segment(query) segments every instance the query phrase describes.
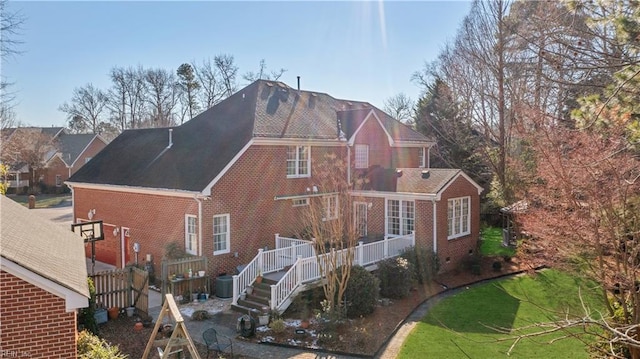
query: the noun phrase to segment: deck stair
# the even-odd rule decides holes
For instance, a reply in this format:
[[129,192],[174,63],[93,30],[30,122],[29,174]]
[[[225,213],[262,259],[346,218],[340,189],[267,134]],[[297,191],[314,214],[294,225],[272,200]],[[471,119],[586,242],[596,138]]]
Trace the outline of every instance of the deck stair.
[[246,294],[246,299],[238,299],[236,304],[232,304],[232,309],[238,312],[245,314],[249,312],[254,313],[263,312],[265,307],[270,309],[271,291],[271,285],[277,284],[277,280],[264,278],[261,284],[253,284],[253,294]]
[[[334,251],[329,254],[316,255],[313,242],[296,239],[281,237],[276,233],[276,248],[272,250],[259,250],[258,255],[241,270],[238,274],[233,276],[233,297],[232,308],[243,313],[250,312],[255,315],[270,309],[284,312],[298,293],[322,283],[323,279],[321,268],[330,268],[330,262],[335,260],[338,266],[349,258],[352,265],[359,265],[371,270],[377,267],[377,262],[389,258],[397,256],[406,248],[415,245],[415,238],[414,233],[402,236],[388,237],[368,243],[361,241],[355,247]],[[249,286],[254,288],[253,294],[247,294],[245,299],[241,299],[241,295],[245,293]],[[257,285],[253,282],[259,275],[264,277],[262,283]]]

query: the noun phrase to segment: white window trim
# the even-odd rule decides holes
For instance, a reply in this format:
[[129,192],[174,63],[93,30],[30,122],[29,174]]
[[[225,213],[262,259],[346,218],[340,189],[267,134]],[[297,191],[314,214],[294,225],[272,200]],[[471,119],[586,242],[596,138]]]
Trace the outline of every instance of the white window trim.
[[[334,195],[330,196],[326,196],[322,198],[324,202],[323,211],[324,212],[323,221],[332,220],[334,220],[338,218],[339,200],[337,195]],[[335,202],[333,212],[328,211],[330,204],[330,199],[334,198]],[[333,214],[333,216],[329,216],[326,214]]]
[[[469,235],[471,232],[471,196],[466,196],[464,197],[460,197],[448,199],[447,214],[447,229],[449,233],[449,209],[452,204],[455,205],[455,201],[460,201],[460,216],[457,218],[455,213],[453,214],[454,224],[457,219],[460,226],[460,233],[453,233],[446,238],[450,240]],[[463,205],[462,204],[466,198],[468,202],[467,211],[467,231],[462,232],[463,224],[463,220],[464,216],[462,212]]]
[[309,204],[309,198],[295,198],[297,199],[292,199],[292,205],[293,207],[297,207],[308,206]]
[[[287,178],[307,178],[311,177],[311,146],[287,146],[287,170],[289,161],[288,156],[288,152],[291,147],[294,147],[296,155],[295,160],[295,174],[287,174]],[[307,156],[306,162],[307,164],[307,174],[300,174],[300,170],[299,163],[300,160],[299,155],[299,149],[302,147],[306,148]]]
[[[355,168],[358,169],[365,169],[369,167],[369,145],[367,144],[356,144],[355,147]],[[363,148],[367,150],[364,152],[360,152],[359,154],[359,149],[363,150]],[[358,155],[360,154],[361,156]]]
[[[197,217],[194,215],[185,214],[185,242],[184,244],[186,253],[194,255],[197,255],[198,248],[198,244],[197,221]],[[190,234],[193,234],[195,237],[194,250],[190,251],[188,248],[189,238]],[[195,219],[196,223],[195,227],[194,228],[195,232],[191,233],[189,231],[189,219],[191,218]]]
[[[228,253],[230,253],[230,233],[231,229],[230,222],[230,214],[222,214],[220,215],[214,215],[213,218],[212,222],[213,238],[213,244],[214,250],[213,254],[216,255]],[[226,218],[227,231],[226,234],[226,249],[216,251],[215,248],[215,228],[213,228],[215,225],[215,218],[220,218],[222,217]]]
[[422,147],[420,150],[420,162],[419,167],[422,168],[426,168],[426,158],[427,154],[426,152],[426,148]]
[[[415,200],[410,200],[398,198],[385,198],[385,236],[403,236],[407,234],[401,234],[405,231],[404,225],[406,218],[403,217],[403,210],[402,212],[404,202],[413,202],[413,228],[409,233],[415,231],[416,221],[416,209]],[[399,222],[399,234],[391,234],[389,226],[389,201],[399,201],[399,212],[398,216]]]

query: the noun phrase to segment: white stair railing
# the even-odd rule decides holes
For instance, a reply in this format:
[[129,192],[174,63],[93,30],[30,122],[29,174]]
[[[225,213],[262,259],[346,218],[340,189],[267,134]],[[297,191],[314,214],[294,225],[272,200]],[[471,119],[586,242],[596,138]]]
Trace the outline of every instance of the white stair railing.
[[[237,305],[237,299],[240,293],[253,282],[260,271],[264,274],[283,270],[286,266],[291,266],[277,284],[271,285],[271,308],[281,310],[287,309],[283,305],[302,284],[321,279],[321,266],[328,266],[324,262],[332,256],[338,256],[338,266],[345,261],[344,257],[350,249],[345,249],[331,253],[325,254],[317,258],[312,244],[308,242],[300,244],[296,242],[288,242],[293,245],[268,251],[259,250],[258,256],[247,265],[240,274],[234,276],[234,284],[233,303]],[[354,265],[369,266],[387,258],[398,256],[405,248],[415,245],[415,237],[413,232],[408,235],[389,238],[379,241],[366,244],[359,242],[357,246],[350,250]]]

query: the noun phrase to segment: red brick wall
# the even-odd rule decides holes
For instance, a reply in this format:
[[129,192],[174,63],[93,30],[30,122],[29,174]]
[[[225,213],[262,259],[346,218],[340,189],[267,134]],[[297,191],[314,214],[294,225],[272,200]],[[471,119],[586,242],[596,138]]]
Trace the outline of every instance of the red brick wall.
[[[138,242],[142,246],[138,258],[139,262],[145,263],[146,254],[151,254],[153,259],[156,270],[159,270],[166,243],[176,241],[184,245],[184,218],[185,214],[198,215],[198,206],[196,200],[192,198],[182,198],[156,195],[120,192],[80,188],[76,187],[74,191],[74,218],[88,220],[88,211],[96,208],[96,212],[92,220],[104,220],[105,240],[96,242],[96,259],[121,267],[121,231],[117,236],[113,235],[113,226],[129,228],[130,236],[126,239],[129,257],[125,259],[125,263],[134,263],[133,243]],[[85,250],[90,251],[90,247]]]
[[[291,236],[301,231],[303,224],[300,219],[305,207],[292,207],[292,200],[274,200],[276,196],[306,194],[306,189],[318,184],[314,178],[286,178],[286,146],[253,146],[230,168],[228,172],[212,189],[211,199],[202,200],[202,254],[208,256],[208,272],[213,274],[224,273],[232,274],[238,265],[247,263],[255,257],[259,248],[267,246],[271,249],[275,246],[274,234],[279,233],[284,236]],[[97,209],[93,220],[103,220],[105,224],[105,240],[96,242],[96,259],[120,266],[120,236],[114,238],[112,225],[129,227],[131,235],[129,242],[130,255],[126,262],[133,262],[133,242],[141,243],[140,261],[144,261],[147,253],[152,254],[156,273],[160,270],[161,259],[164,253],[165,244],[171,241],[177,241],[184,245],[184,214],[198,215],[198,205],[195,199],[79,188],[74,189],[74,218],[88,219],[87,214],[90,209]],[[213,215],[229,214],[231,229],[230,252],[213,256]],[[312,163],[323,161],[327,152],[345,152],[345,147],[331,147],[327,148],[311,147]],[[88,245],[85,252],[91,253]]]
[[[384,168],[391,168],[391,153],[388,139],[386,135],[382,130],[380,125],[374,117],[370,117],[358,133],[354,141],[355,144],[369,144],[369,166],[379,165]],[[355,164],[355,145],[351,151],[351,161],[352,165]]]
[[[56,157],[50,162],[48,167],[41,173],[44,177],[44,183],[49,187],[51,191],[55,190],[56,186],[56,175],[60,175],[62,182],[66,181],[69,177],[69,170],[66,166],[63,161]],[[64,184],[61,185],[63,186],[57,187],[60,192],[64,186]]]
[[1,286],[0,295],[0,357],[13,358],[77,358],[76,347],[76,312],[66,313],[64,300],[48,292],[6,272],[0,270],[0,282]]
[[[479,197],[476,187],[467,181],[463,177],[459,177],[443,194],[442,199],[436,202],[437,234],[437,248],[441,271],[445,272],[458,268],[464,259],[469,257],[469,251],[475,252],[480,228],[480,206]],[[469,235],[449,240],[447,238],[447,202],[448,198],[464,197],[471,196],[471,226]],[[432,201],[416,200],[415,205],[416,216],[415,223],[415,229],[416,245],[433,250],[433,205]],[[373,203],[368,212],[368,235],[385,234],[385,198],[365,198],[361,201]]]
[[395,147],[391,149],[392,151],[392,168],[419,168],[421,164],[419,160],[420,158],[420,153],[422,150],[422,148],[399,148]]
[[[292,236],[301,231],[304,226],[301,219],[306,207],[293,207],[291,200],[273,200],[277,196],[301,195],[307,193],[306,189],[319,184],[314,178],[314,171],[312,167],[311,178],[286,178],[286,146],[253,146],[232,166],[229,171],[212,189],[212,199],[205,202],[203,237],[203,248],[205,253],[210,256],[209,265],[212,273],[233,273],[237,265],[249,263],[255,256],[259,248],[273,249],[275,245],[275,233],[285,236]],[[211,224],[213,215],[230,213],[231,235],[231,252],[213,256],[213,229]],[[326,153],[335,152],[345,153],[345,147],[311,147],[312,165],[324,161]],[[237,251],[238,257],[233,256]]]
[[[437,202],[438,234],[438,253],[441,271],[446,272],[460,267],[463,261],[476,251],[477,242],[479,238],[480,226],[480,202],[477,188],[467,181],[464,177],[460,176],[446,190],[443,194],[441,200]],[[471,196],[471,226],[469,235],[449,240],[447,238],[447,219],[448,199],[460,197]]]

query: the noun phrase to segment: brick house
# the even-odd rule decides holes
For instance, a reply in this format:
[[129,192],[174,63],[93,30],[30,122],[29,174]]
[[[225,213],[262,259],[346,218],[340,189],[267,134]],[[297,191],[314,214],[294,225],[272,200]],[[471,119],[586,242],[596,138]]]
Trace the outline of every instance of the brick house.
[[105,147],[107,143],[101,136],[93,134],[69,134],[61,127],[20,127],[3,129],[1,138],[3,142],[2,155],[2,162],[8,165],[9,171],[10,190],[17,193],[24,192],[24,187],[33,187],[40,186],[39,190],[45,190],[50,193],[62,193],[66,188],[64,182],[74,173]]
[[[67,184],[72,188],[75,221],[103,219],[107,239],[97,244],[97,259],[120,266],[133,261],[133,243],[140,243],[140,259],[150,255],[157,267],[168,242],[178,242],[189,253],[208,256],[209,274],[233,273],[236,267],[250,261],[260,248],[274,247],[274,234],[292,235],[301,231],[302,213],[310,198],[323,195],[312,167],[331,153],[349,163],[348,177],[366,176],[372,179],[369,186],[357,193],[364,201],[357,204],[363,234],[395,236],[415,231],[417,244],[437,250],[445,271],[451,269],[476,246],[479,232],[479,186],[459,170],[428,168],[429,149],[434,142],[366,102],[340,100],[323,93],[297,90],[279,82],[258,80],[182,125],[174,128],[129,130],[122,133],[89,163],[70,178]],[[332,196],[326,196],[326,204],[332,206]]]
[[49,154],[49,158],[46,160],[44,168],[40,173],[39,181],[48,187],[50,192],[54,192],[58,193],[64,191],[65,186],[64,182],[90,160],[99,152],[106,147],[107,143],[100,135],[92,134],[68,134],[63,131],[55,139],[57,150]]
[[36,214],[4,196],[0,196],[0,217],[2,224],[0,231],[2,242],[0,249],[1,260],[0,269],[0,351],[4,357],[54,358],[76,358],[77,323],[76,310],[87,306],[89,294],[83,242],[68,229],[43,219]]

